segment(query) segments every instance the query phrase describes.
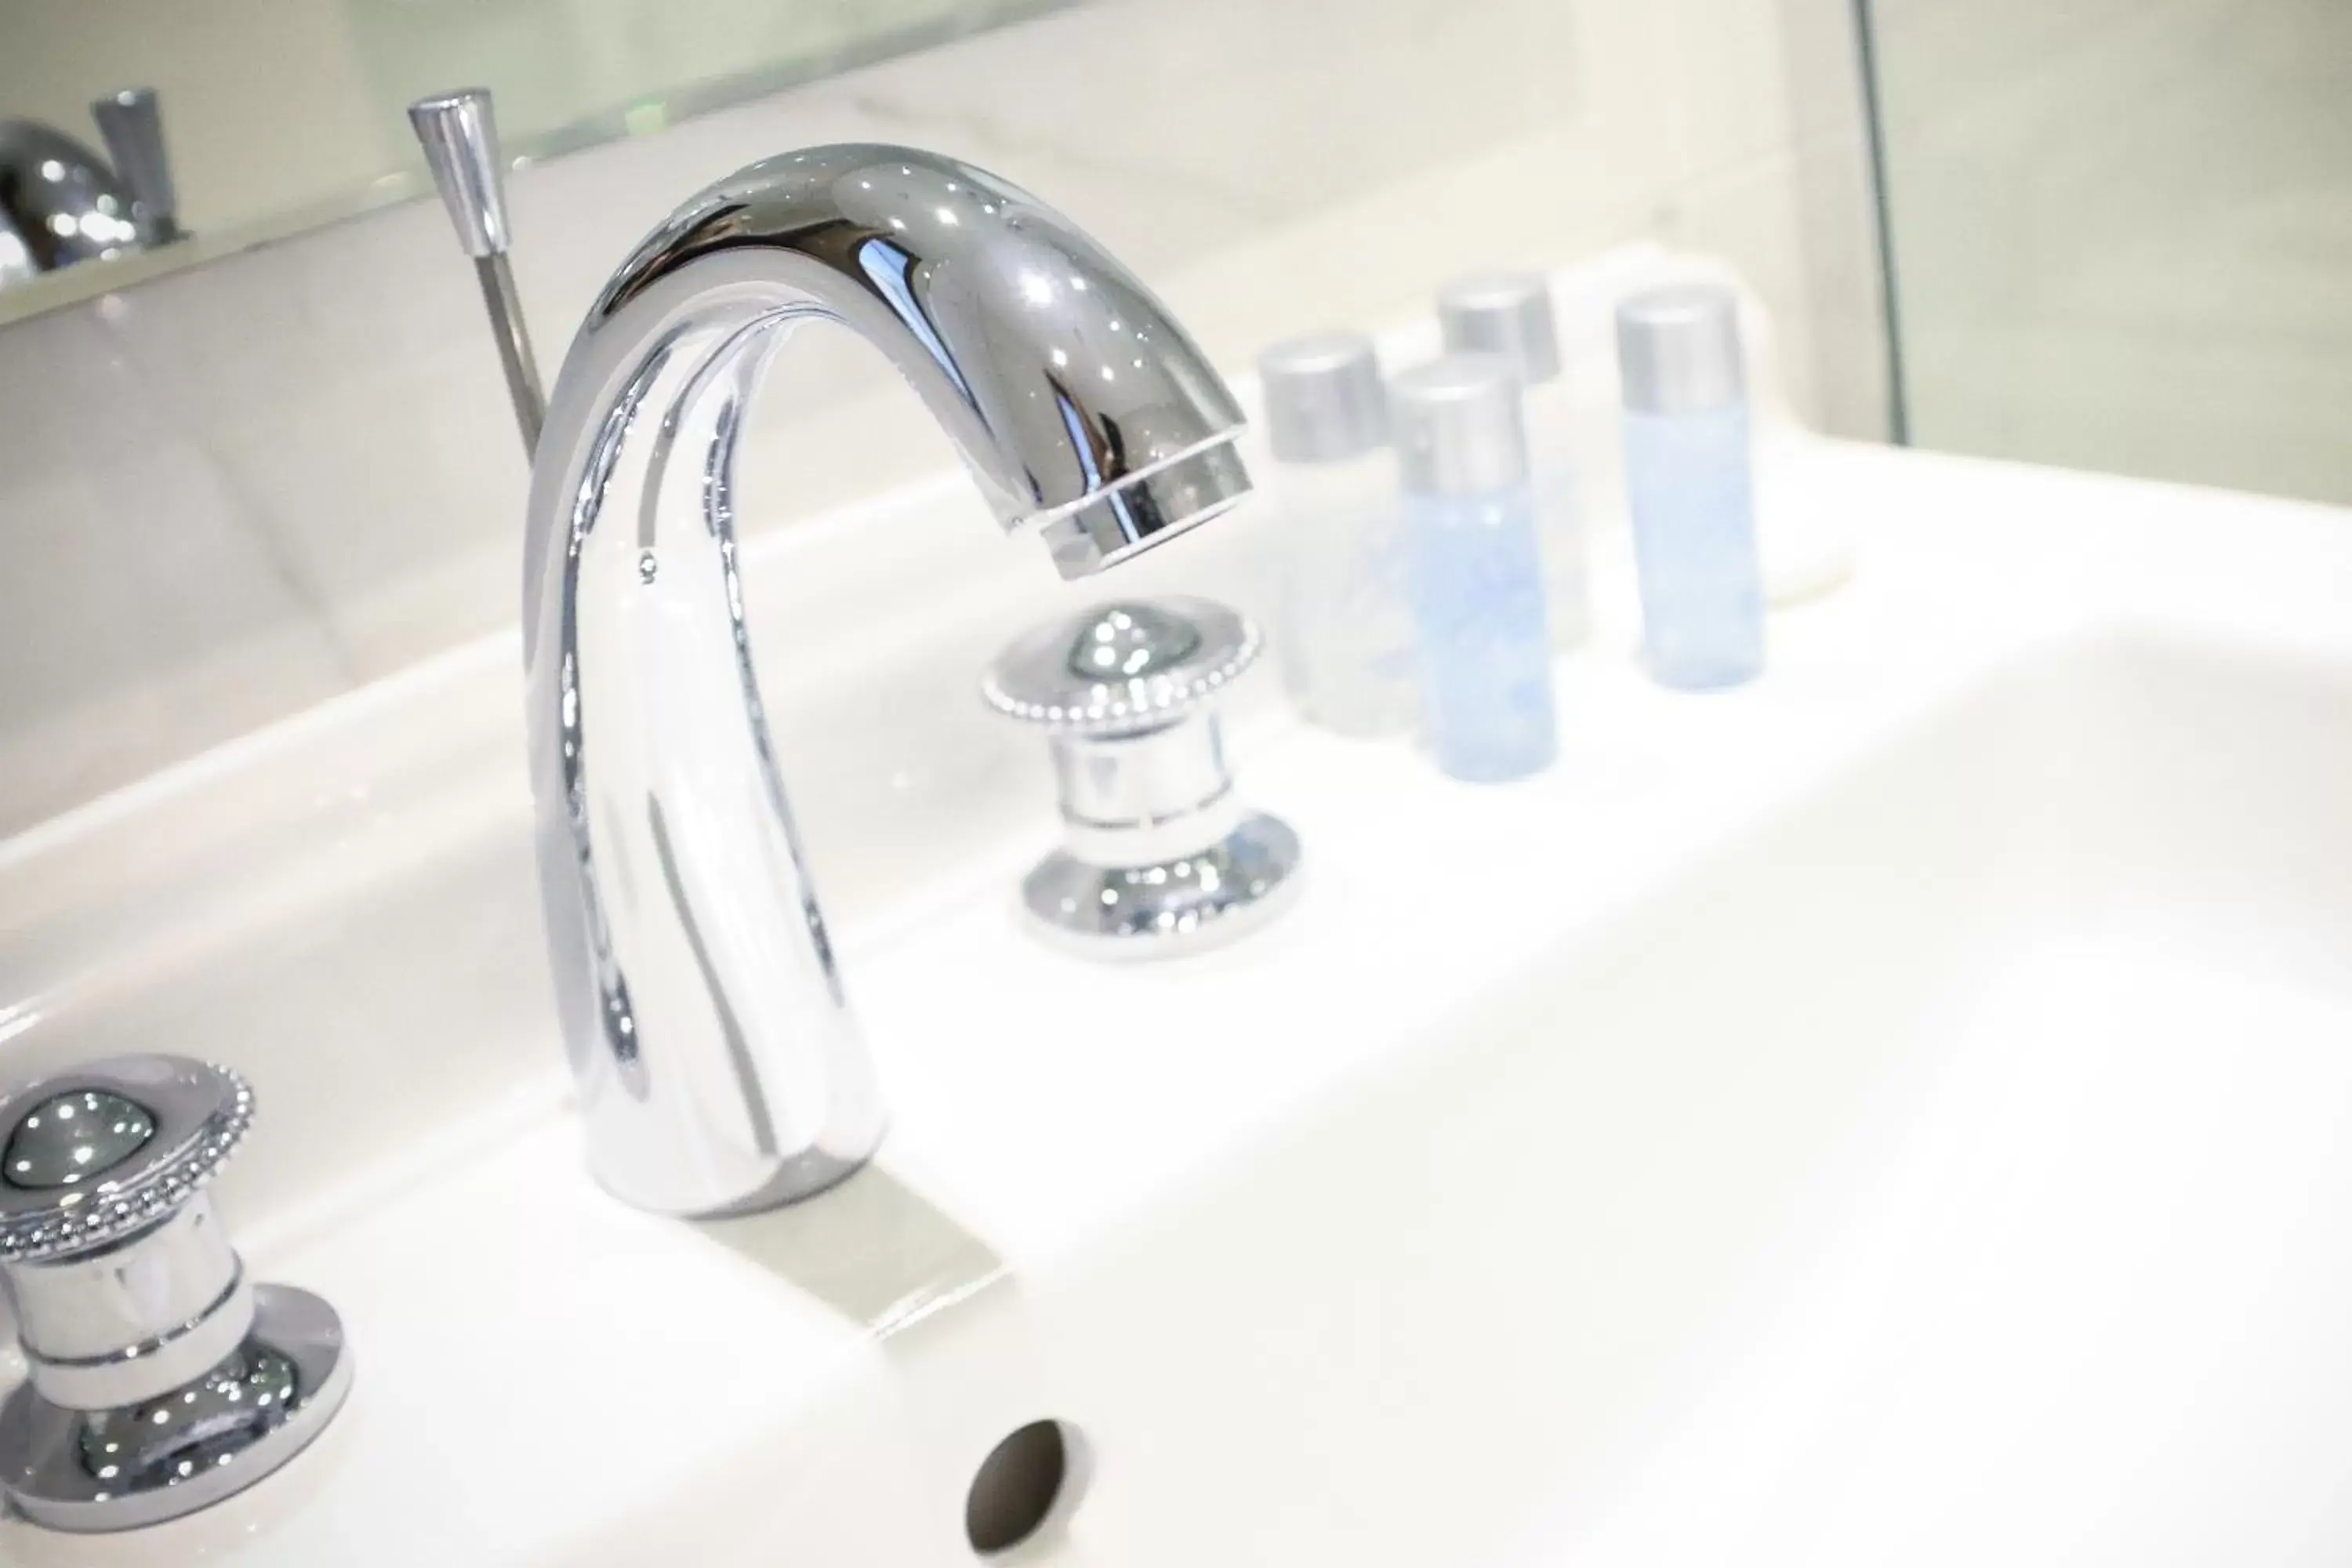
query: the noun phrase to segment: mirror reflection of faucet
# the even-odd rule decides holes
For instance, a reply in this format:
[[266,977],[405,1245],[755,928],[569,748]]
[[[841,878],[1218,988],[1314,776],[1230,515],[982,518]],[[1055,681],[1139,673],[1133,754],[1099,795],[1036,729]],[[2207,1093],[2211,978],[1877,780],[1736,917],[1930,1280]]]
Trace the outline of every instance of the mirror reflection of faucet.
[[178,223],[176,195],[154,89],[141,87],[120,90],[94,101],[90,108],[112,162],[69,135],[42,122],[20,119],[0,120],[0,289],[81,263],[155,248],[187,237]]

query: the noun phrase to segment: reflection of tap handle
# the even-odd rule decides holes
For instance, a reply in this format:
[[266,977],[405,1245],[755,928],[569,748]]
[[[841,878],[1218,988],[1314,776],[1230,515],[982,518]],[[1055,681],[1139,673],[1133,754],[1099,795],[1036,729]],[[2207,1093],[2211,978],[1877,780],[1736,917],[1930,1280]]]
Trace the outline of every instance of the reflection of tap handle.
[[141,87],[123,89],[95,100],[90,107],[117,172],[134,201],[143,237],[149,245],[167,244],[184,237],[176,221],[176,194],[160,118],[158,95],[152,88]]
[[544,401],[528,332],[507,256],[510,238],[491,94],[477,87],[429,96],[410,104],[408,114],[464,250],[474,260],[528,457],[535,448],[544,416]]

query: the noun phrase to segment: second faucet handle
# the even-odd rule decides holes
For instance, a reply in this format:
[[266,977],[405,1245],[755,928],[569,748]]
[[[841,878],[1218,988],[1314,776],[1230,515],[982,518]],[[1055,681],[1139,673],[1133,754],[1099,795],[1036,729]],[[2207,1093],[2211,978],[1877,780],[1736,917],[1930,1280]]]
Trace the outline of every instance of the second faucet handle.
[[266,1478],[306,1447],[341,1405],[352,1376],[340,1319],[325,1301],[295,1287],[252,1283],[205,1191],[253,1121],[254,1095],[238,1075],[212,1064],[163,1055],[105,1059],[0,1093],[0,1293],[11,1310],[28,1375],[0,1405],[0,1495],[33,1522],[70,1531],[104,1531],[151,1524],[205,1508]]
[[1240,934],[1281,909],[1297,887],[1300,844],[1289,826],[1268,814],[1243,810],[1235,798],[1214,703],[1258,658],[1264,642],[1256,626],[1225,605],[1195,597],[1106,604],[1029,633],[1003,651],[983,683],[983,698],[997,712],[1044,730],[1053,756],[1065,844],[1034,868],[1023,884],[1024,908],[1043,935],[1090,957],[1145,957],[1186,951]]

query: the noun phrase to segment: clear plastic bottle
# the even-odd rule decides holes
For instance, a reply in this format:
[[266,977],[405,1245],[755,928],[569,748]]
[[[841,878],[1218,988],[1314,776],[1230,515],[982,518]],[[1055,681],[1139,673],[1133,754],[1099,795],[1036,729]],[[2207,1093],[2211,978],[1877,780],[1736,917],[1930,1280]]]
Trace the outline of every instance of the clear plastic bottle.
[[1687,690],[1736,686],[1759,674],[1764,661],[1764,603],[1751,489],[1748,416],[1735,295],[1717,285],[1684,285],[1647,291],[1622,301],[1616,315],[1622,389],[1626,482],[1643,612],[1644,652],[1652,674],[1661,684]]
[[1490,272],[1462,276],[1441,288],[1436,303],[1442,335],[1448,352],[1492,353],[1508,361],[1521,381],[1523,415],[1528,447],[1529,482],[1535,503],[1552,646],[1564,651],[1582,645],[1590,637],[1591,613],[1580,481],[1573,454],[1572,392],[1565,376],[1549,284],[1540,274],[1520,272]]
[[1286,689],[1294,704],[1312,721],[1341,733],[1374,737],[1410,729],[1418,710],[1415,633],[1409,604],[1402,521],[1392,480],[1385,392],[1372,342],[1360,333],[1334,331],[1292,339],[1267,351],[1259,361],[1274,465],[1269,485],[1282,510],[1283,591],[1277,646]]
[[1423,725],[1428,743],[1442,770],[1454,778],[1486,783],[1525,777],[1549,767],[1557,751],[1545,595],[1516,374],[1496,355],[1453,354],[1399,377],[1391,392],[1392,422],[1411,545],[1412,602],[1420,636]]

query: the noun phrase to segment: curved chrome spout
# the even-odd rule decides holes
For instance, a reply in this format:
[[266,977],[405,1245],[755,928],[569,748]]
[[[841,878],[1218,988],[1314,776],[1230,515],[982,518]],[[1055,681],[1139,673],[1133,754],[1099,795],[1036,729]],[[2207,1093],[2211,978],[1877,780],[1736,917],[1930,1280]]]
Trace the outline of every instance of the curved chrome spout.
[[895,363],[954,441],[1003,524],[1038,530],[1064,576],[1084,576],[1226,509],[1249,488],[1232,445],[1241,414],[1208,362],[1139,282],[1069,223],[1019,189],[950,159],[905,148],[853,145],[810,149],[754,163],[682,205],[619,269],[589,313],[558,375],[533,468],[524,591],[530,739],[541,879],[560,1013],[598,1180],[632,1205],[680,1215],[741,1212],[805,1197],[857,1168],[877,1142],[884,1117],[798,845],[751,664],[736,560],[731,496],[737,437],[766,363],[793,326],[814,319],[845,323]]

